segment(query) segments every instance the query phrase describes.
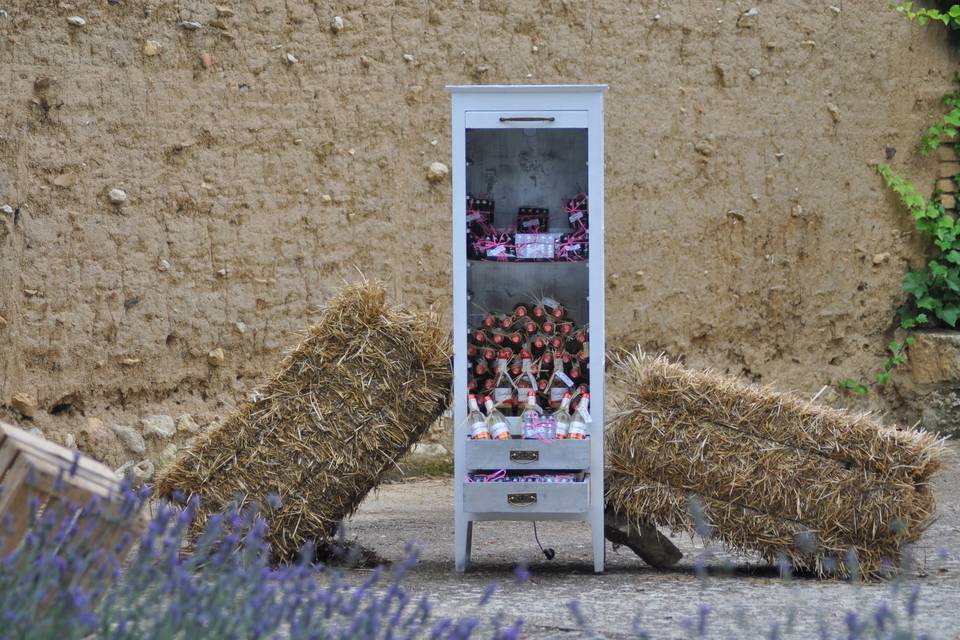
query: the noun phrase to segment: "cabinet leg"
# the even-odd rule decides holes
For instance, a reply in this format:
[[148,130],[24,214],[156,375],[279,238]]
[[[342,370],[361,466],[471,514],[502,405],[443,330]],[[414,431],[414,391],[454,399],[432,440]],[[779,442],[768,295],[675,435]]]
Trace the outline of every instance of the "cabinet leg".
[[470,548],[472,540],[472,527],[473,523],[462,516],[457,516],[455,522],[455,568],[458,573],[463,573],[470,559]]
[[599,523],[593,522],[591,526],[594,560],[594,567],[595,573],[603,573],[605,565],[605,556],[606,550],[605,543],[604,528],[602,518]]

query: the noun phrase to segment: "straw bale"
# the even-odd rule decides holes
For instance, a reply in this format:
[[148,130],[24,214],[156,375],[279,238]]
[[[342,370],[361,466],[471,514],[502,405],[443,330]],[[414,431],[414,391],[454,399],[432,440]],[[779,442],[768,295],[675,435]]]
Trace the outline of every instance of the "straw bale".
[[329,543],[341,520],[352,513],[383,476],[441,414],[448,402],[451,377],[449,335],[433,314],[416,315],[386,304],[383,287],[365,282],[345,287],[322,312],[317,323],[305,332],[300,343],[287,354],[269,380],[221,426],[198,437],[163,474],[158,483],[158,495],[169,497],[178,492],[200,496],[200,513],[195,526],[201,528],[207,516],[236,501],[266,503],[271,493],[280,498],[280,506],[267,512],[268,537],[278,561],[293,559],[306,542]]
[[[771,560],[784,555],[798,567],[824,575],[832,565],[843,575],[846,549],[855,548],[864,574],[877,574],[882,560],[897,563],[904,544],[918,540],[936,515],[929,477],[941,465],[942,441],[925,432],[888,428],[863,416],[855,416],[709,372],[695,371],[638,352],[621,356],[612,373],[618,400],[607,434],[607,499],[615,510],[639,521],[694,533],[698,524],[690,511],[690,497],[700,501],[716,537],[735,549],[756,551]],[[796,548],[796,535],[813,536],[819,548],[816,552]]]
[[772,388],[746,384],[734,378],[707,371],[697,371],[672,364],[665,358],[652,358],[638,352],[624,355],[615,376],[624,386],[628,404],[666,409],[681,408],[705,421],[732,426],[757,436],[808,450],[844,463],[850,463],[881,474],[892,474],[921,479],[930,477],[943,463],[938,437],[923,431],[885,426],[867,415],[858,415],[824,406],[791,394],[775,392]]

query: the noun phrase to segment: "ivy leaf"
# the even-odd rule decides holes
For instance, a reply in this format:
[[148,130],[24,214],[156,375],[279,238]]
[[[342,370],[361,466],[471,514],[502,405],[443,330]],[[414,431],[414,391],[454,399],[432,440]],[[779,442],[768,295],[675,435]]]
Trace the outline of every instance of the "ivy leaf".
[[935,279],[941,279],[946,277],[948,272],[948,268],[944,265],[933,259],[928,265],[931,273]]
[[882,385],[886,385],[888,383],[890,376],[890,372],[884,372],[875,374],[875,380],[878,384]]
[[939,312],[942,308],[942,302],[929,295],[925,295],[917,300],[916,304],[918,308],[935,311],[939,318]]
[[907,336],[904,342],[905,346],[910,346],[914,344],[916,340],[914,336]]
[[916,316],[915,321],[920,324],[924,324],[928,322],[929,320],[927,315],[923,313],[921,313]]
[[911,271],[906,274],[904,283],[902,286],[902,290],[918,299],[926,295],[928,288],[926,274],[921,271]]
[[953,249],[948,252],[945,255],[946,260],[954,264],[960,265],[960,251]]
[[937,316],[951,327],[955,327],[958,319],[960,316],[960,306],[953,305],[951,306],[945,306],[937,312]]
[[889,351],[895,353],[899,351],[903,346],[900,342],[896,341],[892,341],[887,347]]

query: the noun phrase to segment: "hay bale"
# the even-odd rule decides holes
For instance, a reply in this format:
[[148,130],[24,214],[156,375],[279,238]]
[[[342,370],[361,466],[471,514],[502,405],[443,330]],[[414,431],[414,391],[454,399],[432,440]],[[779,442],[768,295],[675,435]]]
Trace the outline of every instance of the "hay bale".
[[796,568],[823,576],[831,573],[848,574],[847,557],[850,548],[856,551],[861,574],[877,575],[883,562],[898,563],[903,545],[917,540],[935,516],[935,504],[928,480],[942,465],[943,441],[923,431],[887,427],[866,416],[857,416],[713,373],[691,370],[638,352],[621,357],[614,366],[613,381],[620,394],[607,431],[607,501],[615,510],[639,521],[695,533],[701,517],[710,523],[711,534],[734,549],[758,552],[771,562],[786,556]]
[[270,493],[280,497],[280,507],[267,512],[268,538],[278,562],[293,558],[306,542],[329,543],[341,520],[350,515],[381,478],[441,414],[448,402],[451,378],[449,334],[434,315],[415,315],[386,304],[382,287],[365,283],[346,287],[322,312],[318,322],[306,331],[301,342],[286,355],[269,381],[258,390],[255,401],[245,403],[219,427],[198,437],[163,474],[156,487],[160,496],[169,497],[176,491],[200,497],[200,513],[194,526],[201,527],[209,514],[221,510],[237,499],[243,504],[256,501],[264,505]]

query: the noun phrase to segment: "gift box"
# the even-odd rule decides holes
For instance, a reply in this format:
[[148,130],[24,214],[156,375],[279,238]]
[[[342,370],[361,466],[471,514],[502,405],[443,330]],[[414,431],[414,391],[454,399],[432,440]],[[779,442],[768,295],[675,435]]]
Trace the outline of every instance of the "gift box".
[[579,193],[571,198],[563,200],[563,207],[568,219],[571,228],[579,230],[588,228],[588,215],[587,196],[583,193]]
[[554,260],[557,256],[556,248],[562,234],[558,233],[516,233],[515,240],[516,256],[518,260]]
[[544,208],[528,207],[519,207],[517,217],[517,229],[519,233],[527,233],[539,231],[546,232],[549,225],[549,210]]

